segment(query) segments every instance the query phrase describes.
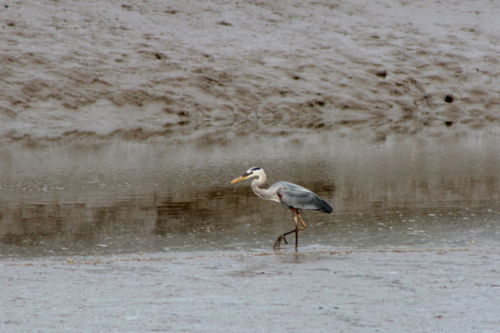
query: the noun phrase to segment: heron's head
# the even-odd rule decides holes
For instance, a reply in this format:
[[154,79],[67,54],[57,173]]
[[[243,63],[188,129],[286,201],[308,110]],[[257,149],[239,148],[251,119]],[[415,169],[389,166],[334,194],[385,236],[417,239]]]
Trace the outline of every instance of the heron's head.
[[232,184],[249,178],[256,177],[260,177],[263,173],[264,175],[264,171],[262,168],[258,167],[253,167],[248,170],[241,176],[235,179],[231,182]]

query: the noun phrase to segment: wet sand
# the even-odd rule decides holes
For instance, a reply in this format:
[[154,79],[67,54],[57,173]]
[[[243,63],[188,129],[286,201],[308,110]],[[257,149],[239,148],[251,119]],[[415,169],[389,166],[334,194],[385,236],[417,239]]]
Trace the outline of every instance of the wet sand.
[[[377,144],[343,139],[330,152],[316,151],[302,141],[300,154],[288,154],[298,146],[285,141],[283,146],[261,146],[261,161],[266,161],[271,181],[285,179],[308,186],[332,203],[336,211],[331,215],[304,211],[308,228],[301,233],[298,253],[294,252],[293,243],[274,253],[271,246],[278,235],[292,227],[292,215],[277,204],[256,198],[247,184],[236,186],[229,184],[254,151],[243,140],[221,149],[192,146],[170,147],[121,142],[102,148],[74,150],[74,146],[23,147],[2,162],[0,252],[0,280],[3,285],[0,328],[4,332],[39,331],[237,331],[260,332],[277,331],[392,332],[411,331],[420,332],[495,331],[500,323],[499,245],[498,158],[500,152],[495,138],[461,139],[386,140]],[[207,164],[215,173],[207,173]]]
[[65,262],[21,262],[2,265],[0,273],[3,289],[0,329],[4,332],[14,332],[34,329],[40,331],[79,331],[204,332],[208,331],[227,332],[299,332],[402,332],[496,332],[500,324],[498,310],[500,306],[499,259],[498,249],[463,249],[452,251],[433,249],[428,251],[386,252],[382,251],[271,253],[210,252],[168,255],[136,255],[127,257],[89,258]]
[[1,22],[0,37],[0,92],[0,138],[38,144],[40,140],[108,139],[115,137],[136,140],[186,140],[225,141],[251,134],[281,136],[292,133],[335,132],[381,141],[389,135],[410,135],[423,132],[432,135],[478,131],[497,133],[500,120],[497,110],[499,106],[498,64],[500,24],[496,14],[500,11],[500,4],[495,1],[426,1],[422,2],[387,0],[284,2],[247,1],[239,3],[216,1],[193,1],[175,2],[151,0],[138,4],[115,0],[90,4],[77,1],[35,2],[22,0],[0,7]]
[[[498,330],[499,297],[500,173],[498,56],[500,51],[498,1],[413,1],[376,0],[295,2],[145,1],[136,3],[113,0],[92,3],[68,0],[41,2],[23,0],[0,4],[0,276],[0,331],[217,331],[453,332]],[[264,167],[272,181],[285,180],[307,186],[333,204],[335,214],[303,213],[309,226],[301,235],[298,254],[289,245],[277,252],[270,250],[275,239],[293,224],[289,212],[254,196],[247,183],[232,187],[228,182],[253,165]]]

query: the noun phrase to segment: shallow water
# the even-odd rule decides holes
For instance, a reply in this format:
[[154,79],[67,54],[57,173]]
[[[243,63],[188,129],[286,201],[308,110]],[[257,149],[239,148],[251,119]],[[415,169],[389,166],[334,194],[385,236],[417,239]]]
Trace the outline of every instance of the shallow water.
[[[148,252],[234,250],[271,251],[276,237],[294,227],[292,214],[278,204],[257,198],[250,189],[249,181],[231,185],[230,181],[252,166],[261,166],[266,170],[270,182],[285,180],[305,186],[331,203],[335,210],[332,215],[307,211],[302,214],[308,226],[300,235],[299,250],[338,249],[437,248],[479,246],[497,247],[500,234],[500,196],[498,191],[500,150],[496,137],[426,138],[389,139],[377,143],[334,137],[323,134],[299,139],[293,137],[265,139],[241,138],[219,144],[199,142],[187,144],[145,143],[117,141],[104,143],[86,142],[68,144],[54,143],[26,147],[21,143],[5,144],[0,153],[0,259],[16,258],[117,254]],[[293,236],[284,250],[293,250]]]

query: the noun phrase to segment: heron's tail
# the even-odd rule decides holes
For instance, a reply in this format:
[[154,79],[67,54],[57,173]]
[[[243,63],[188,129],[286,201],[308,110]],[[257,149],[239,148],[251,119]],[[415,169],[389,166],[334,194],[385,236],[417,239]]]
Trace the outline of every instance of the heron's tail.
[[333,209],[329,203],[322,199],[318,197],[318,202],[320,207],[315,210],[323,212],[331,214],[333,211]]

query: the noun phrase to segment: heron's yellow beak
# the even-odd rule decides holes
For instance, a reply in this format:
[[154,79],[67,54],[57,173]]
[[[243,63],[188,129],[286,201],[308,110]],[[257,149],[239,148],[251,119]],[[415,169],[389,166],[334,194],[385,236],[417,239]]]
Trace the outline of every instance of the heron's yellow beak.
[[248,178],[250,176],[246,174],[242,176],[235,179],[231,181],[231,185],[232,184],[239,182]]

